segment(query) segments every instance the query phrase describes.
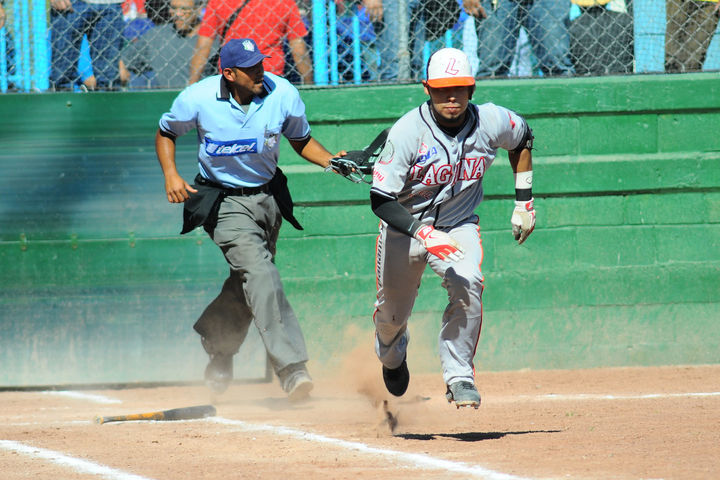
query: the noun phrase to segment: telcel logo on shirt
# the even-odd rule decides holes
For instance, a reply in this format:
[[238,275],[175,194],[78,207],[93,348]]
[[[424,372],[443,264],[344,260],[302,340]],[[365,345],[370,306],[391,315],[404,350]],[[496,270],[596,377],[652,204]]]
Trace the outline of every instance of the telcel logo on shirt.
[[205,149],[207,154],[211,156],[232,156],[251,153],[258,153],[257,144],[257,139],[243,139],[226,142],[215,141],[205,137]]

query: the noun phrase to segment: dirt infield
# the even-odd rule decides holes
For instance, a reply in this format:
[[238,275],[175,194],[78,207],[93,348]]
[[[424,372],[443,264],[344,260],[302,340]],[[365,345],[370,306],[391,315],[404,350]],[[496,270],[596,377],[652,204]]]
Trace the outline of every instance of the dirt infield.
[[[401,399],[390,399],[382,387],[377,359],[368,359],[343,377],[317,376],[311,401],[290,405],[276,384],[235,384],[219,398],[212,398],[204,387],[167,387],[96,391],[0,392],[0,476],[3,480],[108,478],[119,480],[247,479],[364,479],[411,478],[415,480],[480,478],[501,480],[562,478],[579,479],[717,479],[720,475],[720,365],[710,366],[478,373],[477,382],[484,401],[479,410],[457,409],[446,402],[440,374],[413,375],[408,393]],[[94,417],[152,411],[207,403],[217,406],[217,417],[198,420],[167,422],[143,421],[95,424]],[[381,405],[385,398],[399,423],[392,433]]]

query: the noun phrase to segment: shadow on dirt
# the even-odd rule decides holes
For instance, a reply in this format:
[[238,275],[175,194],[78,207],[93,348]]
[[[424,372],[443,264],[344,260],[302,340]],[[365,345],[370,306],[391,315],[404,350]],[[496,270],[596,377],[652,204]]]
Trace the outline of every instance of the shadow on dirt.
[[560,433],[562,430],[536,430],[534,431],[500,432],[477,432],[455,433],[421,434],[417,434],[407,433],[394,435],[394,437],[401,438],[408,440],[434,440],[439,437],[450,438],[466,442],[474,442],[488,440],[497,440],[509,435],[521,435],[543,433]]

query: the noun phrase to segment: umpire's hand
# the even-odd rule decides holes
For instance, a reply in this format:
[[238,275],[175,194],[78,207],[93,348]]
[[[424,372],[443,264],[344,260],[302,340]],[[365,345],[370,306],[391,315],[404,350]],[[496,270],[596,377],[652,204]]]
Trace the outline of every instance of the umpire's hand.
[[197,190],[190,185],[177,173],[167,174],[165,180],[165,185],[168,201],[171,203],[182,203],[189,198],[188,192],[197,193]]

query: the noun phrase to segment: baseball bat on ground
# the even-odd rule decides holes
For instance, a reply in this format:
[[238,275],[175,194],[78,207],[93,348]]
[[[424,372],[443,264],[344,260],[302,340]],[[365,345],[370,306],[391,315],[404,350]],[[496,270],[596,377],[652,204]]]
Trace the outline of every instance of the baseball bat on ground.
[[125,421],[146,420],[167,421],[197,419],[216,415],[216,410],[214,406],[210,405],[200,405],[153,412],[134,414],[103,417],[99,416],[95,417],[95,423],[101,424],[111,422]]

